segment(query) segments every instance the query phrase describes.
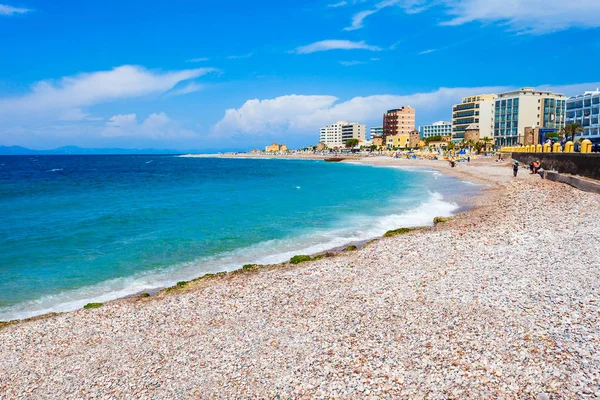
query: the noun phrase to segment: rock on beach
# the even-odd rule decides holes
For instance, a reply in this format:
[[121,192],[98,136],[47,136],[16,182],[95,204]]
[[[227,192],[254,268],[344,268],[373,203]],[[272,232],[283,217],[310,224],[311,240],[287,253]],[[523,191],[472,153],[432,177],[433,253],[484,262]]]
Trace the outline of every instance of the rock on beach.
[[511,171],[499,165],[458,166],[461,175],[491,184],[470,211],[434,227],[376,241],[352,252],[291,267],[267,269],[219,278],[197,289],[139,299],[121,299],[99,307],[11,325],[0,330],[0,399],[91,398],[185,399],[190,398],[269,398],[278,399],[349,398],[463,399],[467,398],[562,399],[594,398],[600,394],[600,196],[523,174],[513,180]]

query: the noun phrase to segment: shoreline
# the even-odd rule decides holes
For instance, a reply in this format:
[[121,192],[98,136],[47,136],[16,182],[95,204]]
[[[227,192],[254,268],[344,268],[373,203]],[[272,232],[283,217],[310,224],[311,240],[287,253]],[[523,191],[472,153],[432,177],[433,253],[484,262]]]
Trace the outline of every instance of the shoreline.
[[[414,162],[422,160],[412,160],[394,159],[387,157],[374,157],[362,158],[358,157],[348,158],[344,158],[342,162],[375,167],[413,167],[418,170],[431,169],[435,170],[446,176],[462,179],[470,178],[475,183],[488,186],[489,182],[470,175],[457,173],[456,169],[445,169],[441,166],[447,162],[436,163],[432,162],[419,164]],[[304,254],[313,257],[318,257],[326,254],[338,256],[344,254],[344,249],[351,245],[360,248],[374,241],[383,239],[385,232],[380,235],[368,239],[351,241],[315,252]],[[172,291],[178,286],[174,286],[159,286],[139,291],[104,301],[100,304],[108,304],[113,302],[124,301],[137,298],[141,295],[147,294],[151,297]],[[42,319],[51,318],[59,315],[78,312],[81,308],[65,311],[51,311],[23,318],[0,321],[0,330],[7,326]],[[476,199],[485,195],[485,191],[490,188],[482,186],[474,199],[461,198],[457,203],[458,207],[449,218],[454,218],[459,214],[467,213],[475,207]],[[242,266],[236,269],[216,271],[193,277],[184,282],[197,281],[220,273],[237,274],[242,270]],[[256,155],[252,157],[233,155],[227,155],[223,157],[217,154],[218,158],[243,158],[266,159],[282,159],[289,156],[277,156],[273,157],[262,155]],[[282,265],[294,266],[287,260],[277,264],[255,264],[269,268]],[[323,160],[323,157],[314,157],[310,154],[308,157],[292,158],[299,160]],[[417,228],[430,228],[434,225],[424,225]],[[198,155],[198,157],[211,157],[215,155]],[[405,226],[398,226],[393,229],[405,228]],[[305,255],[299,250],[297,255]],[[88,302],[93,304],[95,299]],[[331,158],[340,158],[332,155]]]
[[197,286],[169,295],[114,301],[94,310],[80,310],[51,318],[12,325],[0,330],[0,369],[7,371],[0,384],[8,397],[131,397],[178,398],[200,396],[215,398],[249,397],[428,398],[578,398],[600,394],[600,341],[598,335],[600,288],[592,283],[600,280],[600,248],[587,246],[579,237],[600,238],[600,228],[596,223],[600,197],[524,173],[514,180],[509,168],[484,164],[465,167],[464,173],[495,181],[476,200],[476,207],[444,223],[404,235],[374,240],[360,249],[298,265],[276,265],[197,280]]

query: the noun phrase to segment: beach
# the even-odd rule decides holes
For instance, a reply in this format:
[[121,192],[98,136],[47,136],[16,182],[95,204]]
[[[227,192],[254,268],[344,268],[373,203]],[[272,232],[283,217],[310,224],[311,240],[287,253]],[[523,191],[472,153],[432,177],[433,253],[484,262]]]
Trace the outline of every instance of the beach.
[[294,266],[287,264],[216,276],[149,297],[116,300],[94,309],[83,310],[12,324],[0,329],[0,398],[431,398],[512,398],[551,399],[600,397],[600,336],[598,332],[600,293],[600,196],[541,179],[523,168],[515,180],[509,164],[486,159],[451,168],[444,161],[405,160],[377,157],[351,161],[383,166],[428,167],[474,182],[489,185],[472,203],[473,209],[436,226],[370,242],[356,250]]

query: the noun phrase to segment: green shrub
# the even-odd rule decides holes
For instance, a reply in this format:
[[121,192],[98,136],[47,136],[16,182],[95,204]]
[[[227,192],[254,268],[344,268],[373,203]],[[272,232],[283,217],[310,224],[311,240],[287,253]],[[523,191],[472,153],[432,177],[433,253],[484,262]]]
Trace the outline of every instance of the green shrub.
[[306,255],[296,255],[290,259],[290,263],[293,264],[297,264],[308,261],[311,261],[312,258],[310,256]]
[[181,288],[182,287],[186,286],[187,282],[188,281],[181,281],[177,282],[176,286]]
[[353,245],[351,245],[347,247],[343,250],[346,251],[352,251],[357,250],[357,246]]
[[150,294],[148,293],[143,293],[138,296],[141,298],[145,298],[150,297]]
[[448,219],[450,218],[440,217],[435,217],[433,221],[436,226],[439,223],[444,223],[450,220]]
[[104,305],[102,304],[104,303],[89,303],[83,306],[84,309],[89,309],[98,308]]

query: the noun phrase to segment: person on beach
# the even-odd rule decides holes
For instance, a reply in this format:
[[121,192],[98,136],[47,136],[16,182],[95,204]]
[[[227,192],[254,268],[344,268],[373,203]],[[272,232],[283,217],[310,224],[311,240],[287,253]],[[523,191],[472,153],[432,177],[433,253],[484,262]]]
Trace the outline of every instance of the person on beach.
[[517,177],[517,175],[519,167],[519,161],[515,160],[512,165],[513,167],[513,176],[516,177]]
[[534,174],[535,172],[535,161],[532,161],[529,166],[530,168],[530,174]]

